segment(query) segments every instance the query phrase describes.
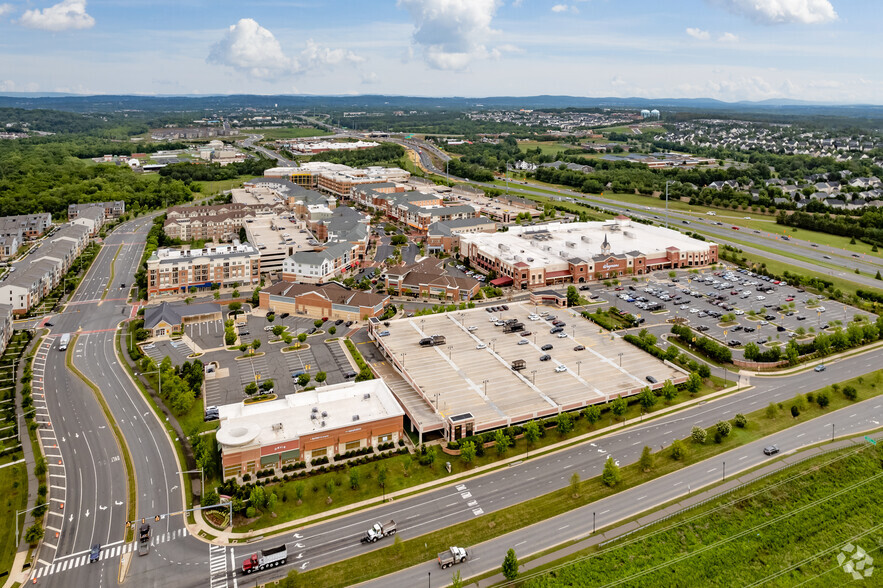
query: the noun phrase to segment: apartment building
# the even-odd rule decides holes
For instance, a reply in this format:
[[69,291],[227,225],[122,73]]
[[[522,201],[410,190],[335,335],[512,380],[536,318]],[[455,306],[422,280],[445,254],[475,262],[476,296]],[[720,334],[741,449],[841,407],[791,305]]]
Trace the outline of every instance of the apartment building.
[[214,283],[229,287],[236,282],[244,287],[260,281],[260,256],[258,250],[248,244],[241,244],[236,241],[231,245],[226,245],[196,249],[175,249],[165,248],[156,250],[147,261],[148,298],[210,288]]
[[382,316],[391,298],[387,295],[349,289],[335,282],[321,285],[299,283],[288,281],[280,281],[260,291],[260,308],[279,314],[285,312],[295,315],[317,318],[326,317],[333,320],[337,319],[358,321],[366,318]]
[[284,280],[315,284],[322,284],[359,265],[358,254],[359,247],[348,242],[338,242],[328,245],[325,249],[310,251],[298,251],[283,261],[282,270],[282,279]]
[[91,208],[96,207],[103,209],[106,220],[116,219],[121,217],[125,212],[125,201],[119,201],[97,202],[80,203],[70,204],[68,208],[68,219],[73,220],[77,218],[81,211]]
[[426,233],[425,245],[427,253],[432,253],[442,251],[449,254],[460,247],[460,235],[475,233],[494,233],[497,229],[497,224],[494,220],[484,217],[479,216],[470,218],[462,218],[436,222],[429,226]]
[[76,218],[70,221],[73,224],[81,225],[87,227],[92,236],[97,235],[104,224],[106,220],[104,209],[99,207],[89,207],[78,211]]
[[13,334],[13,318],[14,314],[12,306],[7,304],[0,304],[0,356],[4,353]]
[[401,295],[407,295],[423,298],[429,297],[453,302],[468,301],[479,294],[481,283],[476,279],[448,275],[445,266],[445,261],[431,256],[413,264],[403,264],[387,268],[385,286]]
[[20,215],[4,217],[0,217],[0,235],[9,235],[11,234],[20,235],[21,239],[36,239],[43,235],[52,225],[51,213],[37,213],[39,214]]

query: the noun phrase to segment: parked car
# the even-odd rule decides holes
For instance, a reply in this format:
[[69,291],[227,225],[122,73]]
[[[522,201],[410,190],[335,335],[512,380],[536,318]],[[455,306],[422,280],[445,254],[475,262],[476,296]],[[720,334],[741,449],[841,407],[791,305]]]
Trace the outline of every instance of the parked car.
[[553,349],[553,345],[551,344],[546,344],[541,347],[541,350],[546,351]]
[[487,347],[488,346],[484,343],[479,343],[478,345],[477,343],[476,349],[486,349]]
[[551,358],[551,356],[547,354],[543,354],[545,355],[541,355],[539,359],[541,361],[549,361]]
[[385,331],[380,331],[378,334],[379,337],[385,337],[390,335],[390,332],[387,330],[383,330]]
[[574,347],[574,351],[580,351],[585,350],[585,346],[583,345],[578,345]]
[[566,372],[567,370],[566,366],[562,365],[564,364],[560,364],[555,368],[555,372],[559,373]]
[[646,378],[645,379],[652,384],[653,384],[657,383],[657,379],[652,376],[646,376]]
[[526,339],[520,339],[517,344],[520,345],[524,345],[529,343],[530,342]]

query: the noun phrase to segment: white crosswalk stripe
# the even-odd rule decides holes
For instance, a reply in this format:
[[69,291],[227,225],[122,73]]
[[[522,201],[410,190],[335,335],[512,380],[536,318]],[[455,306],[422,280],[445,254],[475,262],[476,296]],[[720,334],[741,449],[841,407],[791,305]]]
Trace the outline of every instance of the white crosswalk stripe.
[[210,588],[228,588],[227,571],[227,551],[225,546],[211,545],[209,547]]

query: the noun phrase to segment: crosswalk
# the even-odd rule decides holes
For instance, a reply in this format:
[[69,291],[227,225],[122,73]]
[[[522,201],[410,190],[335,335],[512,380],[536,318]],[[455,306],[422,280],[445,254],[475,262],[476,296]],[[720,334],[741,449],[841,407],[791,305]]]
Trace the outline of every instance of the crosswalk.
[[[49,565],[43,566],[35,571],[32,578],[37,579],[77,568],[88,563],[89,553],[87,552],[61,558]],[[137,550],[137,541],[126,543],[121,543],[103,547],[99,558],[102,562]],[[152,547],[175,539],[184,538],[189,534],[186,527],[178,530],[156,535],[151,540]]]
[[211,544],[209,548],[210,587],[211,588],[227,588],[228,584],[227,577],[227,551],[225,546]]

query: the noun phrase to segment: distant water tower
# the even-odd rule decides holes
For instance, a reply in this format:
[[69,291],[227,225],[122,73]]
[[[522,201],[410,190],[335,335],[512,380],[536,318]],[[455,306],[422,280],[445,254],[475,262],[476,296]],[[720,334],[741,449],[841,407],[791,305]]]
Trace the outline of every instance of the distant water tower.
[[650,110],[644,109],[642,109],[640,114],[643,119],[645,119],[649,118],[651,114]]
[[649,112],[651,118],[659,119],[660,117],[660,111],[656,109],[654,109]]

